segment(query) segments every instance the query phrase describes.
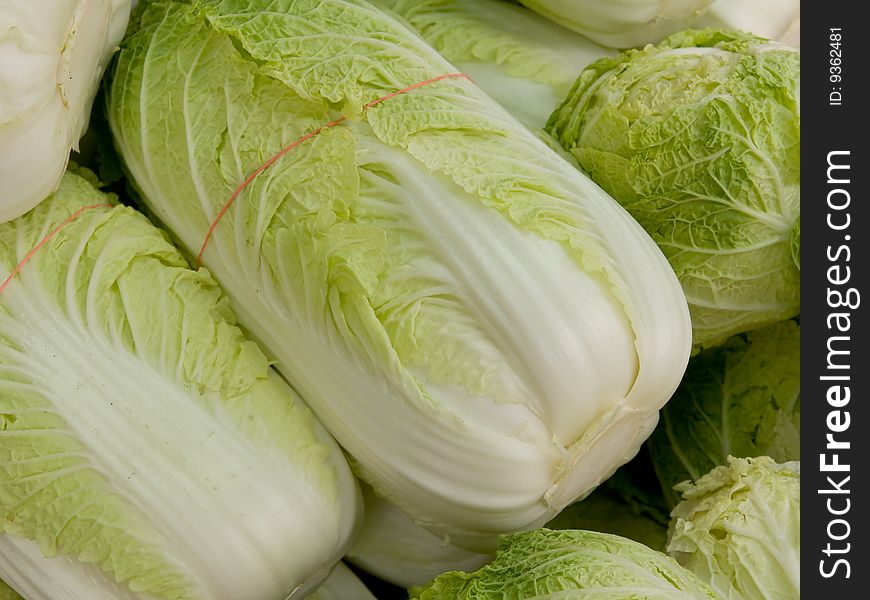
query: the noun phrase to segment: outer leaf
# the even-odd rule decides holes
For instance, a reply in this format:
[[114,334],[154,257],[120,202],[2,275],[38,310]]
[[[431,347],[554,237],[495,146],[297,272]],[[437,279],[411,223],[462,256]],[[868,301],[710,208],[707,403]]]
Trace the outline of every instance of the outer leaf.
[[605,600],[662,600],[715,599],[720,596],[672,559],[639,543],[614,535],[584,531],[554,531],[542,529],[526,533],[504,536],[494,561],[474,573],[452,572],[441,575],[428,585],[410,592],[413,600],[554,600],[563,598]]
[[677,487],[684,499],[674,510],[669,535],[668,552],[727,599],[738,600],[761,598],[768,600],[790,600],[800,597],[800,462],[777,464],[767,456],[751,459],[729,459],[728,464],[716,468],[695,482],[686,482]]
[[123,47],[110,85],[109,120],[119,148],[150,209],[195,254],[213,219],[239,184],[281,148],[346,112],[350,120],[309,139],[252,181],[222,219],[202,259],[228,291],[241,322],[265,345],[281,370],[358,463],[358,474],[423,525],[467,547],[491,548],[496,533],[539,525],[635,454],[683,372],[688,349],[688,316],[680,288],[656,246],[617,204],[465,79],[443,80],[394,97],[364,112],[361,107],[387,94],[456,70],[395,20],[362,1],[238,0],[190,4],[149,2]]
[[705,351],[693,359],[680,387],[662,411],[660,423],[649,442],[655,468],[671,508],[679,501],[672,488],[678,483],[699,477],[717,466],[726,464],[728,457],[770,456],[778,462],[800,459],[800,329],[793,320],[782,323],[732,338],[725,345]]
[[[129,207],[88,209],[60,230],[24,267],[0,297],[0,575],[33,600],[71,598],[226,599],[283,597],[307,583],[316,584],[345,549],[357,508],[356,489],[339,451],[295,394],[271,369],[257,346],[243,337],[222,294],[207,271],[194,272],[160,231]],[[56,194],[25,216],[0,227],[0,276],[4,276],[50,231],[82,207],[108,201],[87,179],[68,173]]]
[[27,0],[5,0],[0,7],[0,30],[3,36],[0,48],[0,179],[3,183],[3,195],[0,199],[0,224],[25,214],[56,189],[65,170],[71,149],[78,149],[78,143],[87,126],[92,103],[101,77],[124,33],[130,12],[131,0],[54,0],[47,11],[44,3]]
[[547,130],[577,159],[581,167],[625,206],[661,246],[682,284],[692,311],[694,344],[701,347],[723,342],[728,336],[795,316],[800,310],[800,276],[792,258],[791,234],[800,213],[800,159],[799,52],[792,48],[745,34],[704,30],[674,35],[659,46],[625,53],[618,59],[595,62],[581,74],[571,94],[550,119]]

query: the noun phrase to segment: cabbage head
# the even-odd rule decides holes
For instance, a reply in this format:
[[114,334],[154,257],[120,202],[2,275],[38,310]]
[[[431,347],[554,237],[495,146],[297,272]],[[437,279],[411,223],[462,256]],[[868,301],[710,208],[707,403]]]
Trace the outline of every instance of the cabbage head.
[[0,5],[0,117],[0,177],[3,189],[0,199],[0,224],[28,212],[57,188],[66,168],[71,149],[78,150],[80,140],[88,125],[91,108],[101,77],[124,34],[131,8],[131,0],[52,0],[51,4],[30,0],[4,0]]
[[274,372],[258,347],[243,336],[224,296],[206,270],[194,271],[160,231],[134,210],[116,203],[94,186],[93,173],[66,173],[57,192],[22,217],[0,226],[0,281],[49,233],[75,215],[27,261],[0,295],[0,577],[30,600],[82,598],[89,600],[274,600],[318,584],[347,549],[359,507],[358,490],[340,450],[289,386]]
[[787,600],[800,598],[800,462],[777,463],[769,457],[753,458],[730,458],[727,464],[717,467],[694,482],[685,482],[677,487],[684,500],[673,510],[667,550],[669,554],[711,586],[726,600],[764,599]]
[[[144,4],[121,48],[110,82],[108,115],[114,139],[147,207],[195,256],[212,224],[240,184],[285,146],[313,134],[258,175],[227,208],[201,258],[227,292],[240,322],[262,343],[276,366],[354,459],[357,474],[421,525],[467,549],[493,550],[498,533],[535,527],[587,492],[638,451],[683,373],[692,342],[687,304],[670,266],[647,234],[614,200],[463,77],[432,80],[457,70],[392,16],[361,0],[203,0],[192,4],[162,0]],[[374,104],[376,100],[427,80],[425,85]],[[323,127],[345,115],[339,126]]]
[[796,49],[746,34],[703,30],[678,33],[661,44],[595,62],[580,75],[571,94],[551,117],[546,129],[575,157],[582,169],[614,197],[641,223],[663,250],[681,282],[690,305],[695,347],[719,344],[732,335],[796,316],[800,307],[800,274],[794,247],[800,212],[800,54]]

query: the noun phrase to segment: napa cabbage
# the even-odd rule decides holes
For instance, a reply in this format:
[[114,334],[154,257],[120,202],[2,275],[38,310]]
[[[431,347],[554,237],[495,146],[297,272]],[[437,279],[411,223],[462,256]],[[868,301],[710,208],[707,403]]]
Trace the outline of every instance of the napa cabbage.
[[[634,455],[683,374],[690,349],[690,323],[684,295],[669,265],[648,235],[612,198],[513,118],[396,19],[362,0],[204,0],[193,4],[160,0],[143,4],[119,53],[108,88],[108,116],[115,142],[148,210],[222,283],[241,322],[352,457],[359,476],[418,523],[459,546],[478,551],[492,550],[498,533],[540,526]],[[281,148],[297,145],[254,176]],[[251,182],[227,204],[246,178]]]
[[800,309],[800,274],[794,242],[799,242],[800,190],[800,54],[796,49],[748,34],[711,30],[678,33],[661,44],[595,62],[580,75],[570,95],[551,117],[546,129],[576,158],[581,168],[625,206],[663,249],[682,284],[692,313],[694,345],[699,348],[723,342],[732,335],[796,316]]
[[613,490],[604,485],[598,488],[587,497],[567,507],[551,521],[546,524],[547,528],[556,530],[569,529],[580,529],[618,535],[641,543],[654,550],[664,551],[666,546],[667,532],[667,523],[657,519],[648,513],[639,510]]
[[45,3],[29,0],[5,0],[0,6],[0,154],[0,179],[3,183],[3,196],[0,200],[0,224],[24,214],[56,189],[65,170],[71,149],[77,149],[79,140],[87,127],[91,107],[100,79],[125,31],[131,7],[131,0],[54,0],[48,10]]
[[272,369],[260,349],[240,332],[226,299],[207,270],[193,271],[166,235],[130,208],[97,190],[92,172],[67,172],[57,192],[22,217],[0,226],[0,282],[35,249],[39,248],[0,292],[0,578],[31,600],[222,600],[270,600],[303,593],[320,582],[348,548],[360,507],[359,492],[339,448],[289,386]]
[[685,482],[677,487],[683,499],[674,509],[669,534],[667,552],[702,580],[710,584],[725,600],[742,600],[752,598],[788,599],[800,597],[800,462],[777,463],[769,457],[745,458],[736,459],[731,457],[727,464],[717,467],[694,482]]
[[581,530],[540,530],[504,536],[494,560],[476,572],[469,573],[457,571],[442,574],[427,585],[411,590],[411,600],[494,600],[504,598],[519,600],[555,600],[567,598],[599,598],[611,600],[719,600],[720,596],[698,578],[667,555],[620,536]]

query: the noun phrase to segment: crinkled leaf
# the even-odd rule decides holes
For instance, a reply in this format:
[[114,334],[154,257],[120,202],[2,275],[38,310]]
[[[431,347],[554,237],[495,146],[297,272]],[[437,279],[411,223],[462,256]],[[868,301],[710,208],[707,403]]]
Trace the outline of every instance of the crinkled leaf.
[[790,600],[800,597],[800,462],[790,462],[779,464],[767,457],[744,459],[729,458],[727,465],[717,467],[694,482],[686,482],[677,487],[683,499],[674,510],[669,532],[668,553],[729,600],[760,598],[775,600]]
[[614,535],[585,531],[540,529],[526,533],[503,536],[495,560],[474,573],[454,572],[445,573],[426,586],[410,590],[412,600],[553,600],[566,598],[600,600],[714,600],[720,598],[709,587],[669,557],[634,541]]
[[723,342],[728,336],[795,316],[800,308],[800,274],[793,257],[793,229],[800,214],[800,164],[799,51],[746,34],[704,30],[679,33],[660,44],[596,62],[581,74],[568,98],[551,117],[547,129],[578,161],[581,167],[628,209],[664,251],[683,286],[692,312],[694,344],[697,348]]

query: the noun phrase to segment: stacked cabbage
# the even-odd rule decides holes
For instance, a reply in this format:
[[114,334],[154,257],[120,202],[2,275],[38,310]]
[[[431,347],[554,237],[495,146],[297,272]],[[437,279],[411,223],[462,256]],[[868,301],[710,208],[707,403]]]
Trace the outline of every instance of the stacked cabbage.
[[[799,462],[799,446],[798,325],[788,319],[799,312],[799,53],[750,34],[710,30],[684,33],[620,55],[513,4],[480,0],[289,0],[153,0],[137,9],[106,87],[108,121],[131,181],[148,210],[182,246],[185,258],[144,218],[99,191],[93,174],[76,168],[57,181],[85,124],[96,84],[126,22],[128,3],[80,0],[41,23],[33,7],[3,7],[0,19],[66,42],[42,57],[74,80],[7,78],[30,92],[0,101],[31,116],[0,122],[0,142],[51,125],[63,141],[38,154],[0,149],[15,186],[0,210],[10,220],[48,196],[44,204],[0,228],[0,329],[0,579],[0,598],[38,600],[372,598],[339,558],[343,556],[427,600],[566,597],[726,599],[799,596]],[[609,47],[652,42],[702,16],[709,1],[528,1],[537,11]],[[777,36],[798,22],[796,2],[753,23],[720,0],[698,23],[746,23]],[[644,453],[590,496],[552,520],[562,508],[583,497],[637,452],[681,378],[692,346],[699,351]],[[326,428],[343,445],[366,489],[367,521],[351,550],[360,497],[345,460]],[[0,64],[27,53],[28,33],[0,44]],[[415,27],[452,65],[404,27]],[[244,339],[234,315],[263,349]]]

